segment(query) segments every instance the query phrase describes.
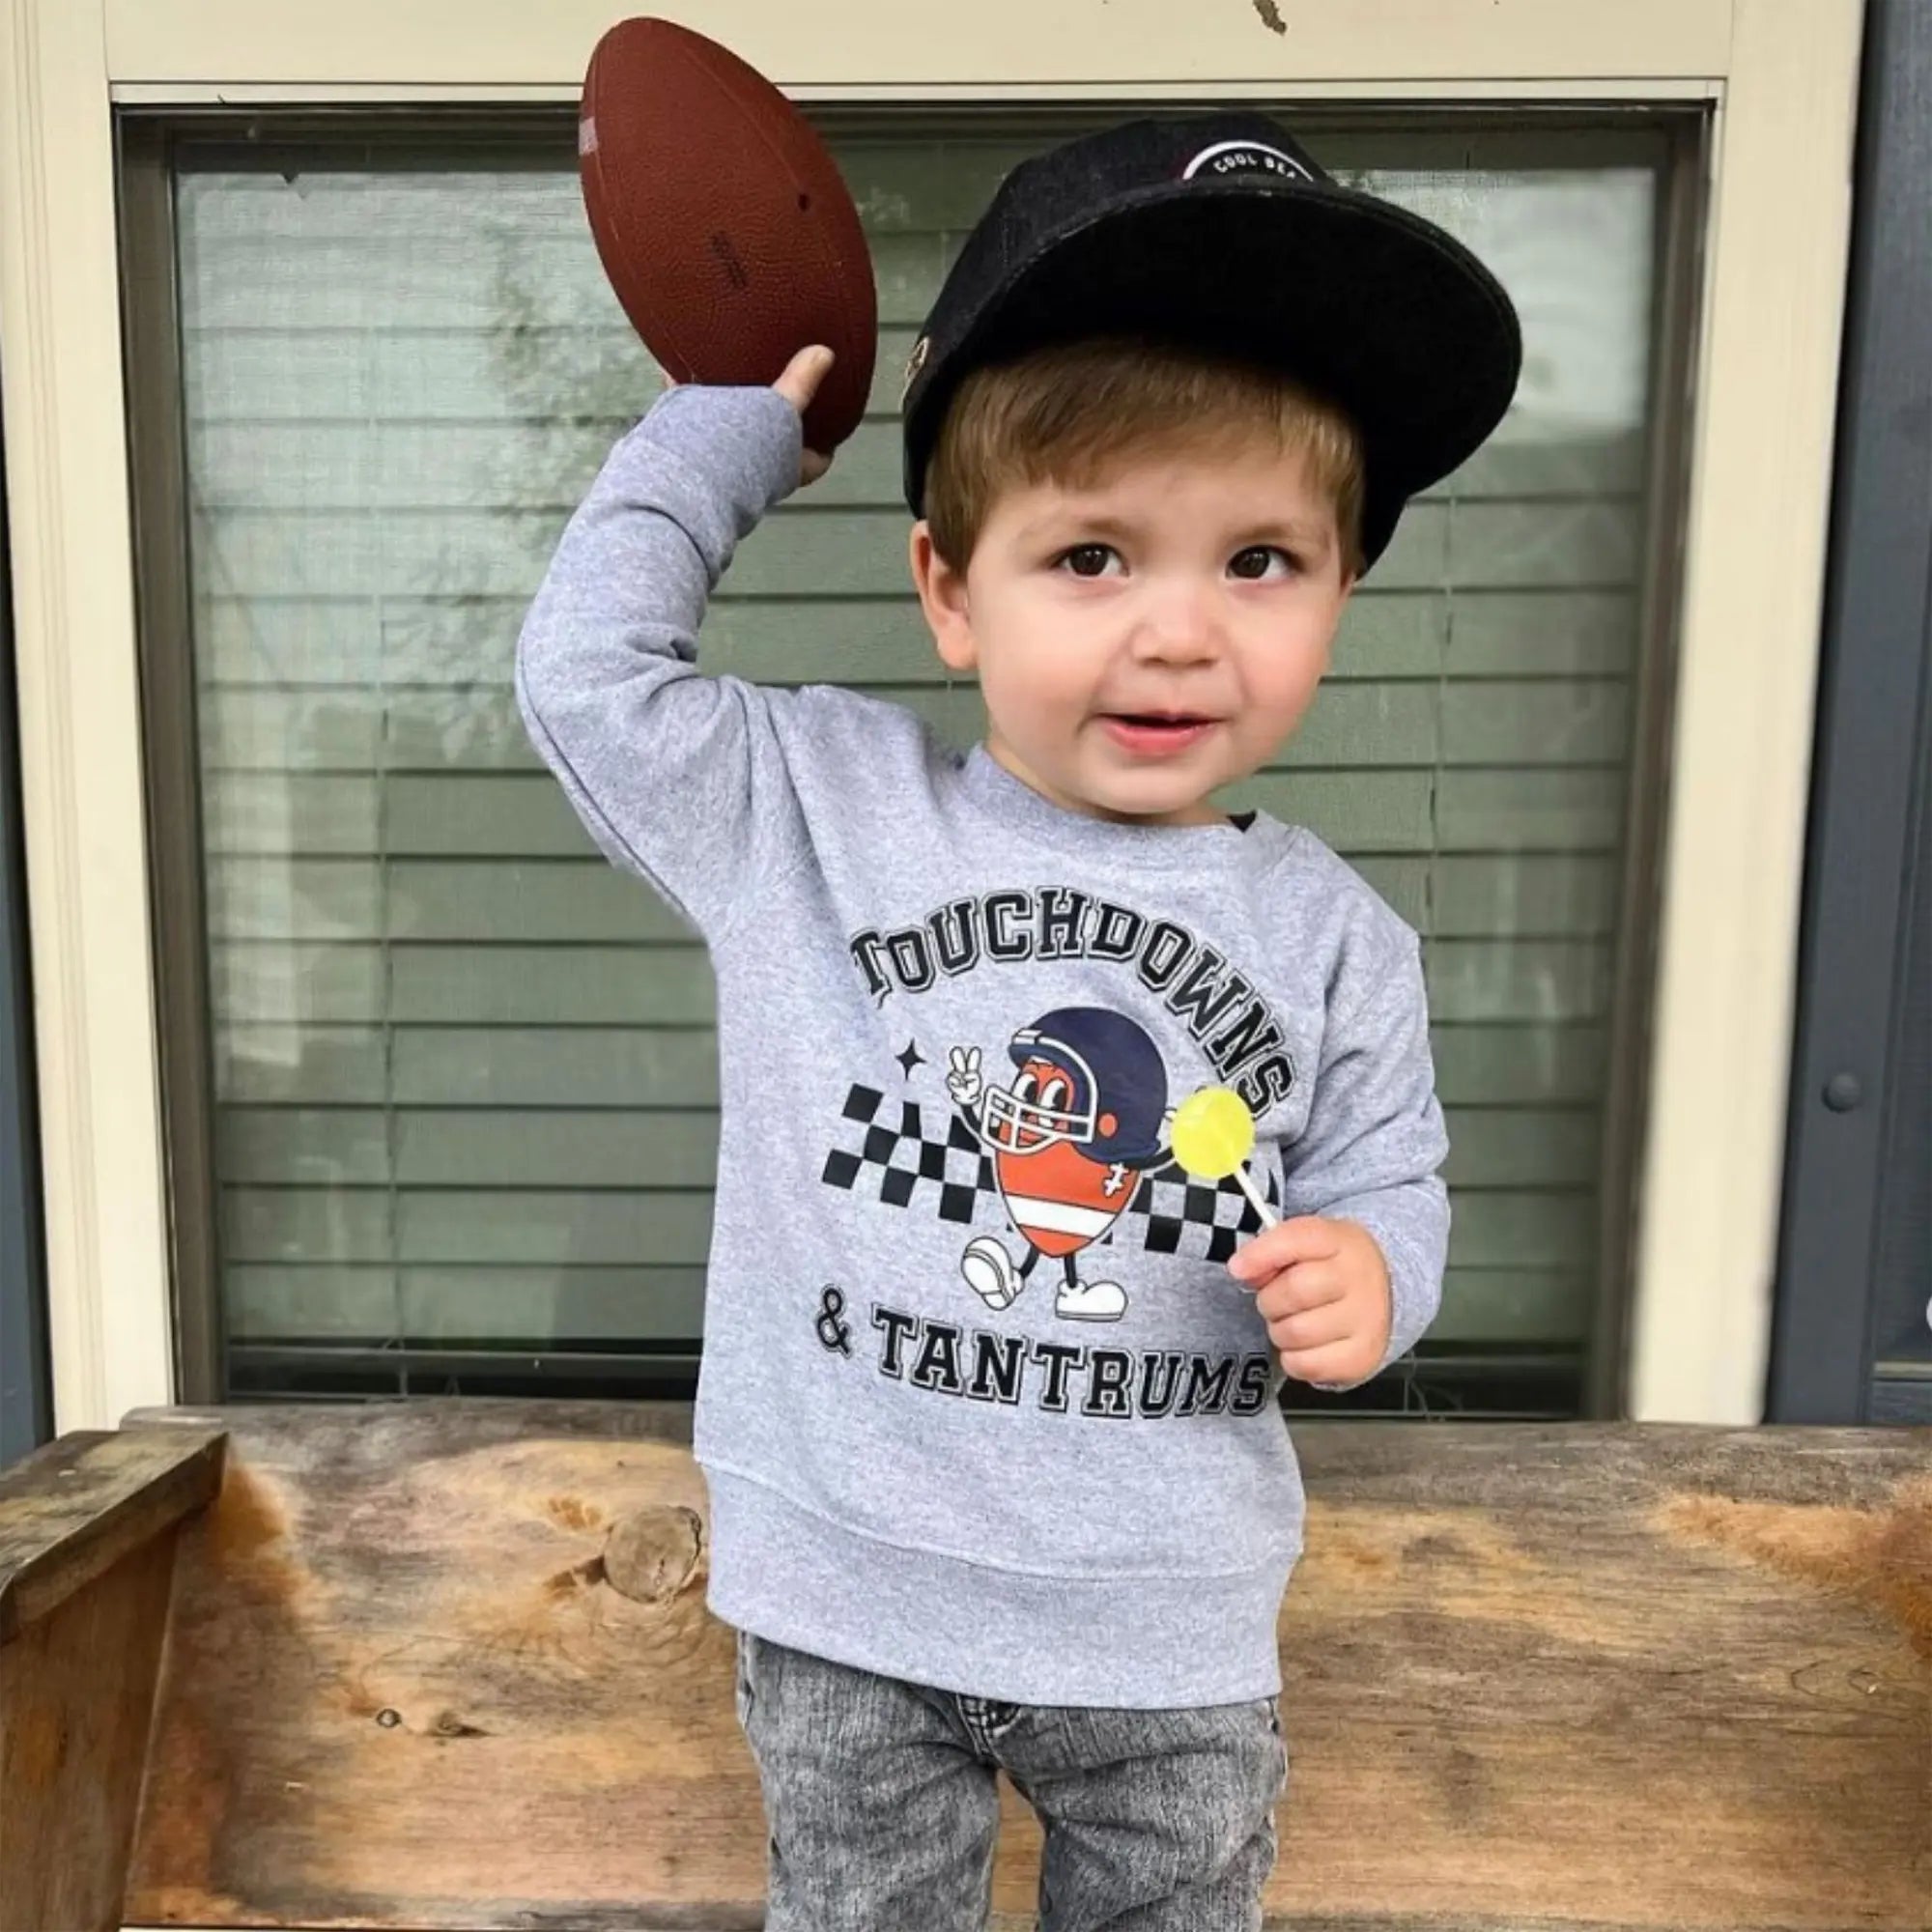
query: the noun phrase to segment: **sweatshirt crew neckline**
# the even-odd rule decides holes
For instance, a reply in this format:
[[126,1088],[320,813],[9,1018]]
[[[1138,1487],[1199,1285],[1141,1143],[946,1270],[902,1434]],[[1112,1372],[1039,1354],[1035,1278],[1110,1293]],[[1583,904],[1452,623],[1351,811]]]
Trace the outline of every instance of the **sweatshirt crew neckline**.
[[1072,810],[1049,800],[1001,764],[981,740],[967,753],[958,769],[958,788],[973,808],[1042,847],[1093,861],[1109,860],[1164,869],[1197,868],[1226,858],[1242,859],[1266,847],[1276,857],[1293,840],[1293,830],[1259,810],[1214,825],[1132,824]]

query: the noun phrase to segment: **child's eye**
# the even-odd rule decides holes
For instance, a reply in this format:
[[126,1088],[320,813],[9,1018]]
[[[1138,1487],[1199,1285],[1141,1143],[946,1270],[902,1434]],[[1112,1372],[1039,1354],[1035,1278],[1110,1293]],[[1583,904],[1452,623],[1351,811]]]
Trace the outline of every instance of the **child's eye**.
[[1295,570],[1295,559],[1286,551],[1274,546],[1254,546],[1236,554],[1229,565],[1230,572],[1237,579],[1254,582],[1284,578]]
[[1072,547],[1055,559],[1054,569],[1066,571],[1077,577],[1096,579],[1108,574],[1108,564],[1121,562],[1118,554],[1110,545],[1091,543]]

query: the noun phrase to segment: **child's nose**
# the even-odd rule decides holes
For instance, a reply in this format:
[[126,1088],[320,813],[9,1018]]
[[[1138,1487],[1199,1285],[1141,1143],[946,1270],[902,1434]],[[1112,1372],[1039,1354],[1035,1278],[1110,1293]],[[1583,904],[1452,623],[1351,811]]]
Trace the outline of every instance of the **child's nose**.
[[1144,611],[1136,641],[1140,654],[1151,661],[1172,663],[1194,663],[1212,658],[1220,648],[1219,615],[1212,587],[1182,580],[1154,588]]

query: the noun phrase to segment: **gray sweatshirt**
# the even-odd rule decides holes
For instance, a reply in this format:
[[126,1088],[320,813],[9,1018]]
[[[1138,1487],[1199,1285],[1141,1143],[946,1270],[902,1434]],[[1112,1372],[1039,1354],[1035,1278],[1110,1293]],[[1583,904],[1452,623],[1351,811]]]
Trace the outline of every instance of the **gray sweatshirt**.
[[1351,1217],[1377,1236],[1392,1270],[1395,1357],[1410,1349],[1436,1312],[1449,1221],[1416,936],[1317,838],[1260,813],[1244,826],[1139,827],[1065,812],[985,754],[946,750],[904,709],[835,688],[765,689],[697,668],[696,633],[735,545],[797,481],[798,416],[769,389],[676,389],[618,444],[565,531],[522,634],[516,679],[526,728],[602,849],[661,893],[705,938],[717,979],[722,1123],[696,1441],[712,1502],[709,1603],[726,1623],[842,1663],[1007,1702],[1158,1708],[1248,1700],[1279,1690],[1275,1616],[1302,1539],[1303,1498],[1264,1322],[1223,1262],[1257,1222],[1234,1184],[1190,1182],[1165,1151],[1170,1109],[1203,1085],[1234,1086],[1259,1117],[1253,1173],[1283,1212]]

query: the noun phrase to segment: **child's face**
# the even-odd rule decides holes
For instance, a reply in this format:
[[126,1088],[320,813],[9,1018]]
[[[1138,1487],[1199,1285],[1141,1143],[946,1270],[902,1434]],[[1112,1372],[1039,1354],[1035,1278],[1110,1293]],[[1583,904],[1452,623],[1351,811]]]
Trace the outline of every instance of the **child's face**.
[[1213,822],[1223,815],[1206,801],[1212,790],[1262,766],[1301,720],[1327,667],[1330,643],[1350,591],[1332,502],[1309,485],[1300,456],[1259,445],[1243,454],[1171,452],[1125,462],[1097,486],[1078,491],[1048,483],[1012,489],[995,500],[963,575],[938,558],[923,522],[913,530],[913,570],[941,658],[954,671],[977,670],[990,720],[987,750],[1003,766],[1062,807],[1098,816],[1178,824]]

